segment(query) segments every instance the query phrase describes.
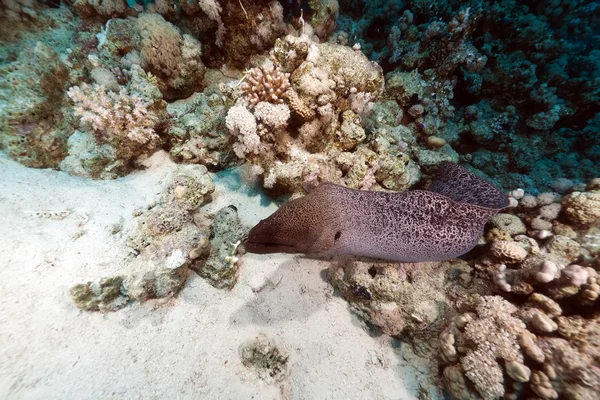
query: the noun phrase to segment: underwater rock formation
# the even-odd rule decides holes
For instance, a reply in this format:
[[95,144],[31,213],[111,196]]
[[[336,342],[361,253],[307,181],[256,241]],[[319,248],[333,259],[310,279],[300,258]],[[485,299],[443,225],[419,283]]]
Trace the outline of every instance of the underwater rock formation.
[[127,305],[129,298],[124,292],[122,277],[114,277],[112,278],[106,278],[102,279],[98,282],[89,282],[85,284],[80,284],[76,285],[70,289],[70,294],[76,306],[85,311],[99,311],[104,312],[115,311]]
[[191,267],[201,276],[207,280],[210,284],[218,288],[224,288],[231,289],[236,284],[238,277],[238,270],[239,266],[237,253],[238,247],[242,240],[247,234],[248,228],[242,224],[237,213],[237,209],[233,205],[220,210],[214,215],[211,227],[210,237],[210,241],[203,246],[198,248],[194,263]]
[[42,41],[26,46],[19,54],[17,60],[0,65],[0,146],[14,159],[29,167],[44,168],[54,168],[65,157],[67,150],[67,140],[70,135],[65,119],[62,115],[61,107],[65,101],[64,96],[71,77],[69,66],[52,47]]
[[392,336],[425,335],[431,331],[435,332],[435,327],[440,325],[445,314],[448,300],[444,294],[444,290],[449,283],[451,271],[458,267],[455,262],[429,263],[418,263],[413,266],[409,264],[399,264],[363,261],[350,258],[345,258],[334,263],[327,273],[332,284],[349,302],[353,310],[367,321],[380,329],[382,333]]
[[182,165],[175,171],[171,180],[165,187],[161,202],[150,209],[141,211],[137,218],[137,226],[126,234],[128,246],[132,253],[128,260],[128,275],[102,279],[97,283],[78,284],[71,289],[71,295],[77,306],[85,311],[113,311],[134,300],[143,302],[149,299],[170,297],[176,295],[187,279],[189,269],[194,259],[194,252],[208,235],[208,230],[204,225],[194,223],[194,214],[205,202],[210,201],[210,194],[216,189],[204,166]]

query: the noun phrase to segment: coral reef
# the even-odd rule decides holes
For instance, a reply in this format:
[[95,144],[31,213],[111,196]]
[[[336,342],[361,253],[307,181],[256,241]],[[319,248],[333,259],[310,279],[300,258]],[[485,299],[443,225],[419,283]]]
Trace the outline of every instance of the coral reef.
[[[521,189],[509,193],[518,199],[512,214],[501,215],[495,226],[496,231],[492,236],[488,231],[489,252],[472,261],[479,285],[490,279],[505,297],[475,295],[471,300],[463,301],[440,335],[444,381],[448,390],[456,398],[519,398],[531,394],[547,400],[559,398],[593,398],[600,395],[598,380],[598,358],[581,350],[594,346],[594,336],[584,332],[576,339],[572,333],[575,326],[593,327],[598,323],[597,305],[598,247],[583,238],[595,235],[598,218],[589,211],[596,208],[582,205],[595,192],[574,192],[562,198],[557,193],[543,193],[536,197],[527,194]],[[562,181],[553,186],[564,192],[573,191],[573,184],[565,185]],[[582,370],[589,371],[583,379],[576,378]],[[475,293],[486,294],[485,290],[477,288]]]
[[549,192],[534,196],[519,188],[509,192],[514,205],[492,220],[480,245],[466,259],[439,263],[393,264],[344,258],[336,260],[329,272],[330,281],[351,304],[351,309],[383,333],[410,341],[417,352],[439,361],[441,378],[452,399],[540,398],[546,400],[562,398],[594,398],[600,395],[600,379],[595,328],[598,323],[600,252],[598,208],[585,202],[598,192],[594,179],[587,186],[591,191],[584,191],[587,185],[573,185],[561,180],[553,186],[565,195]]
[[[58,50],[58,56],[40,52],[64,64],[38,63],[35,80],[59,76],[55,84],[42,82],[43,93],[16,91],[30,100],[13,103],[36,108],[26,121],[11,112],[1,145],[14,157],[31,166],[57,166],[72,146],[71,154],[86,153],[85,167],[70,158],[68,170],[85,177],[108,178],[124,174],[132,168],[114,164],[130,164],[139,153],[133,150],[131,157],[116,156],[119,149],[108,148],[102,143],[94,143],[89,132],[73,132],[58,110],[68,101],[65,87],[93,83],[92,90],[133,95],[154,106],[158,100],[133,91],[128,82],[139,64],[167,102],[192,96],[210,112],[193,107],[173,120],[166,115],[157,116],[163,126],[153,128],[162,140],[164,128],[169,136],[154,146],[164,146],[179,161],[206,164],[219,169],[234,162],[221,108],[229,109],[244,94],[246,103],[234,105],[251,107],[270,96],[289,109],[290,116],[283,127],[287,111],[282,108],[262,111],[256,133],[245,133],[235,153],[262,167],[265,185],[272,194],[301,194],[303,182],[319,178],[355,187],[405,189],[415,183],[442,159],[461,159],[506,188],[520,186],[535,194],[561,175],[575,181],[592,178],[598,161],[597,122],[598,42],[592,39],[596,5],[588,1],[545,8],[528,1],[522,8],[513,2],[448,4],[416,1],[394,2],[311,1],[298,7],[288,2],[262,1],[249,4],[226,0],[207,0],[176,5],[161,1],[136,4],[123,1],[100,2],[77,0],[69,7],[55,8],[45,2],[7,0],[2,18],[21,24],[18,33],[2,32],[11,40],[11,71],[20,70],[15,56],[36,33]],[[235,77],[233,68],[250,68],[237,89],[222,79],[227,88],[194,94],[215,83],[217,75]],[[29,84],[28,78],[11,72],[11,86]],[[258,136],[265,151],[259,155],[252,147]],[[407,159],[410,164],[389,165],[394,158]],[[276,87],[262,87],[260,73]],[[509,165],[507,172],[498,176],[495,172],[500,165]],[[354,169],[349,180],[346,161],[351,158]],[[51,68],[70,69],[70,77],[61,74]],[[270,124],[266,115],[277,115],[277,125]],[[197,129],[193,124],[201,115],[206,117]],[[102,164],[118,172],[102,173]],[[395,117],[382,118],[386,107]],[[380,64],[369,63],[363,53]],[[263,60],[268,51],[272,64]],[[399,179],[407,184],[389,185]],[[22,59],[36,57],[24,52]],[[206,76],[207,66],[216,69]],[[9,90],[3,98],[14,96]]]
[[236,157],[231,151],[231,137],[225,125],[226,105],[217,91],[206,90],[202,93],[197,93],[186,99],[171,103],[166,107],[173,120],[167,130],[167,138],[170,145],[170,153],[174,160],[185,163],[196,164],[201,164],[212,170],[220,169],[236,162]]
[[[567,176],[571,179],[587,180],[595,176],[593,165],[598,163],[598,139],[590,132],[597,131],[598,76],[598,42],[593,40],[593,26],[598,23],[597,4],[590,1],[576,3],[558,2],[547,8],[535,2],[442,2],[420,1],[396,2],[370,1],[362,3],[347,1],[341,3],[341,14],[338,20],[339,32],[330,39],[359,44],[363,52],[383,66],[387,82],[407,80],[416,75],[423,85],[407,91],[407,100],[414,95],[413,113],[422,110],[425,134],[440,136],[453,146],[465,160],[506,188],[520,186],[532,191],[547,188],[556,177]],[[494,176],[498,166],[507,166],[507,171],[498,177]]]
[[135,65],[132,69],[131,78],[126,88],[121,86],[118,92],[107,91],[106,86],[97,84],[90,86],[84,83],[80,86],[72,86],[67,93],[74,105],[72,111],[75,117],[79,119],[79,130],[68,139],[68,155],[60,164],[61,169],[76,175],[86,177],[108,179],[123,175],[130,171],[134,159],[157,148],[161,140],[157,132],[162,132],[161,116],[163,119],[166,112],[166,104],[162,99],[160,92],[149,77],[139,66]]
[[[74,286],[70,293],[77,307],[87,311],[114,311],[135,300],[175,296],[193,269],[215,287],[231,289],[239,275],[238,246],[247,233],[233,205],[208,216],[201,209],[215,189],[208,173],[244,163],[269,195],[300,197],[324,180],[362,190],[400,191],[425,187],[442,161],[459,162],[508,191],[510,206],[492,219],[477,247],[462,260],[410,265],[344,258],[334,260],[328,278],[356,312],[381,333],[410,341],[417,352],[439,363],[440,378],[452,399],[594,399],[600,397],[599,313],[600,281],[600,134],[600,41],[597,34],[600,7],[596,1],[402,1],[310,0],[299,2],[265,0],[135,1],[70,0],[63,3],[37,0],[0,0],[0,149],[27,167],[54,168],[86,179],[114,179],[142,167],[144,158],[161,149],[181,164],[166,185],[159,202],[135,214],[135,226],[120,234],[130,249],[128,273]],[[240,348],[241,361],[269,383],[282,381],[289,370],[288,355],[263,336]],[[64,218],[71,210],[35,212],[36,217]]]
[[[309,187],[321,181],[329,181],[357,188],[381,188],[395,190],[406,190],[420,179],[420,164],[431,171],[443,160],[457,160],[458,156],[439,138],[430,142],[438,151],[417,146],[415,127],[395,127],[403,111],[388,100],[385,104],[393,110],[378,105],[377,101],[383,93],[384,80],[380,67],[367,60],[361,52],[339,44],[315,42],[307,36],[288,36],[278,39],[270,53],[271,60],[247,73],[243,80],[241,93],[232,92],[234,105],[227,112],[226,125],[235,140],[233,148],[237,156],[259,167],[263,185],[270,193],[300,195]],[[416,146],[410,154],[406,141]],[[387,116],[390,111],[396,115]]]

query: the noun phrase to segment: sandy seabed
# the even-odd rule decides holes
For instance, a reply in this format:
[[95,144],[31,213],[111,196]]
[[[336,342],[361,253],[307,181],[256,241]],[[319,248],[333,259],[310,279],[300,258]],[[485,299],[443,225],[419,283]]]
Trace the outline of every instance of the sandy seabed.
[[[71,300],[68,290],[75,284],[118,274],[127,274],[128,266],[124,233],[114,234],[113,225],[123,225],[123,233],[133,225],[133,211],[156,202],[176,167],[163,152],[153,155],[148,169],[111,181],[89,181],[52,170],[28,169],[0,154],[0,399],[379,399],[417,399],[422,388],[432,391],[428,361],[415,356],[408,344],[392,343],[389,337],[372,335],[324,278],[328,263],[290,255],[261,256],[248,254],[241,258],[239,283],[230,291],[216,289],[192,272],[177,297],[132,304],[119,311],[105,314],[80,311]],[[240,362],[239,347],[260,335],[264,335],[289,354],[287,377],[282,382],[268,383]],[[251,225],[275,210],[276,206],[259,194],[234,185],[225,178],[214,177],[216,185],[213,202],[203,208],[211,213],[228,204],[235,204],[244,223]],[[42,218],[35,214],[39,211],[66,212],[63,219]]]

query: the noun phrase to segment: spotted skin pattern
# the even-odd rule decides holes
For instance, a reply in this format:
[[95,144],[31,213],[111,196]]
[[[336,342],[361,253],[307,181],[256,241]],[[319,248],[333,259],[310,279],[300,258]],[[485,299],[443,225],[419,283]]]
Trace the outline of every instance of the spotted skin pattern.
[[428,190],[447,196],[459,203],[465,203],[482,207],[499,210],[509,205],[507,196],[502,191],[492,184],[487,181],[472,174],[465,168],[457,164],[449,162],[443,162],[440,165],[436,179],[430,186]]
[[305,197],[289,202],[268,218],[262,221],[250,231],[246,247],[249,252],[264,253],[282,252],[291,253],[318,253],[328,255],[354,255],[406,262],[440,261],[457,257],[469,251],[475,246],[483,232],[486,222],[502,208],[508,205],[507,196],[489,182],[475,176],[459,165],[445,162],[440,168],[438,179],[426,190],[415,190],[398,193],[354,190],[328,183],[321,185]]

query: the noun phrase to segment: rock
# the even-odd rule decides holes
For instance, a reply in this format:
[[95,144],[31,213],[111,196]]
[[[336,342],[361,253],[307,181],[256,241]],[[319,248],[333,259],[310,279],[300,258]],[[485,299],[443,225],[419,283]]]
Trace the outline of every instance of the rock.
[[256,339],[244,344],[239,347],[239,355],[243,365],[256,371],[259,377],[268,383],[276,383],[285,379],[289,372],[289,357],[286,352],[281,349],[265,336],[261,334]]
[[505,368],[508,375],[513,379],[518,382],[528,382],[531,375],[531,371],[528,367],[523,364],[516,361],[511,361],[506,364]]
[[215,214],[211,230],[211,252],[204,252],[204,258],[201,254],[191,266],[198,274],[204,278],[212,285],[218,288],[224,288],[231,289],[237,281],[238,263],[237,248],[241,240],[246,236],[249,229],[242,224],[237,213],[237,209],[233,206],[229,206],[220,210]]
[[102,312],[115,311],[125,306],[129,300],[128,296],[124,294],[122,277],[103,278],[98,282],[89,282],[85,284],[80,284],[76,285],[70,289],[70,294],[77,307],[85,311],[100,311]]
[[494,227],[507,232],[512,236],[526,233],[526,227],[524,223],[516,216],[511,214],[500,213],[492,218],[491,222]]

